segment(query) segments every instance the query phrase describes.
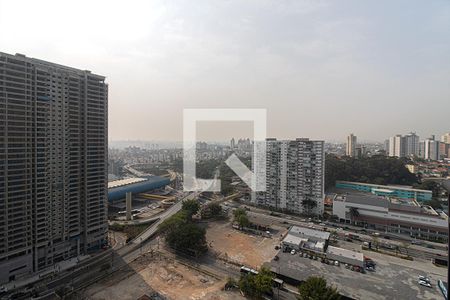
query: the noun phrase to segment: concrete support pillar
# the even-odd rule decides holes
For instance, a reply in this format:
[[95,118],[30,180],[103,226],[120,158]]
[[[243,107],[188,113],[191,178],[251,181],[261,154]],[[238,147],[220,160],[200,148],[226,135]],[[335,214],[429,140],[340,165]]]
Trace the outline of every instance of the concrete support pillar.
[[127,192],[126,195],[126,220],[131,220],[132,218],[131,209],[132,211],[132,194],[131,192]]

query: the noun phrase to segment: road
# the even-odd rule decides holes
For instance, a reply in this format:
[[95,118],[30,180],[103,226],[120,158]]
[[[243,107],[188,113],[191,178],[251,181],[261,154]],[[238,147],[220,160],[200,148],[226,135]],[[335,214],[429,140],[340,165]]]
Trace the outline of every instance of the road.
[[190,193],[184,197],[165,211],[159,215],[159,220],[157,221],[149,227],[139,235],[133,240],[132,239],[132,243],[137,244],[144,242],[156,233],[158,226],[168,218],[180,211],[182,207],[182,203],[184,200],[188,200],[195,199],[198,197],[199,193]]

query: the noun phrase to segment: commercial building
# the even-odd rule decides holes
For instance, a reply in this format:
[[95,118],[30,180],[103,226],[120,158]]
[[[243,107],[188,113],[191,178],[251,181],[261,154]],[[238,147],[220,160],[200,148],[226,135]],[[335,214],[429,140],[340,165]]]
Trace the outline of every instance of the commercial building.
[[318,255],[322,257],[348,264],[353,266],[364,267],[364,258],[362,253],[349,250],[328,245],[330,234],[329,232],[321,231],[303,227],[293,226],[284,238],[282,242],[284,251],[293,249],[297,251],[304,251]]
[[292,226],[283,240],[281,244],[289,249],[301,250],[302,249],[311,251],[319,253],[324,253],[328,244],[328,241],[330,237],[330,232],[321,231],[297,226]]
[[445,213],[436,211],[429,206],[420,204],[416,201],[411,199],[410,200],[394,198],[365,193],[349,191],[342,191],[342,193],[338,194],[333,201],[333,215],[337,217],[341,223],[351,223],[368,228],[424,239],[446,241],[448,238],[448,217]]
[[107,239],[107,123],[108,88],[104,77],[93,73],[19,55],[0,54],[0,135],[2,139],[0,149],[0,283],[16,279],[22,276],[45,269],[58,262],[94,251],[106,243]]
[[356,155],[356,149],[357,141],[357,137],[352,133],[347,137],[346,150],[346,155],[351,157],[355,157]]
[[295,140],[288,140],[278,141],[275,139],[266,139],[266,192],[252,193],[252,202],[259,205],[283,211],[288,211],[300,214],[309,214],[322,215],[324,207],[324,167],[325,162],[324,153],[324,141],[312,141],[306,138],[299,138]]
[[329,259],[338,261],[341,263],[348,264],[353,266],[357,266],[363,268],[364,266],[364,257],[363,253],[350,250],[342,248],[332,246],[328,246],[326,253],[326,257]]
[[340,181],[336,181],[336,188],[341,189],[345,189],[363,192],[370,193],[380,196],[384,196],[395,197],[403,199],[412,199],[420,201],[428,201],[432,199],[432,191],[427,190],[415,189],[411,187],[407,186],[393,185],[381,185],[364,183],[356,182]]

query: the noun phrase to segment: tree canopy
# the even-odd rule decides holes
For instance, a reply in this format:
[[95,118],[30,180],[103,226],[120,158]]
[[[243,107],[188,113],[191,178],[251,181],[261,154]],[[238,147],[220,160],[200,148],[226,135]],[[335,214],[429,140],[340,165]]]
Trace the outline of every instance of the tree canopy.
[[158,230],[164,235],[169,246],[180,251],[192,251],[198,254],[203,253],[207,251],[206,233],[205,229],[192,222],[192,210],[187,210],[195,206],[191,203],[190,205],[186,205],[186,209],[183,209],[163,222],[158,226]]
[[182,206],[182,211],[184,211],[190,216],[191,216],[197,213],[200,208],[200,206],[199,202],[195,199],[191,199],[183,201]]
[[412,185],[418,182],[418,177],[409,171],[405,166],[406,160],[393,157],[388,157],[380,155],[358,159],[347,157],[340,158],[331,154],[326,154],[325,181],[325,187],[328,188],[334,187],[337,180],[352,181],[384,185],[389,184]]
[[238,222],[239,227],[243,228],[244,227],[248,227],[250,223],[249,219],[248,218],[246,210],[242,209],[243,208],[238,208],[233,212],[234,216],[234,220],[237,224]]
[[249,274],[242,276],[239,282],[239,287],[244,294],[248,297],[252,299],[262,299],[263,294],[271,294],[272,290],[272,282],[274,275],[268,269],[263,267],[257,275]]
[[304,282],[299,286],[299,292],[300,294],[298,298],[300,300],[339,300],[341,297],[337,291],[336,288],[328,286],[325,278],[312,276],[310,277]]

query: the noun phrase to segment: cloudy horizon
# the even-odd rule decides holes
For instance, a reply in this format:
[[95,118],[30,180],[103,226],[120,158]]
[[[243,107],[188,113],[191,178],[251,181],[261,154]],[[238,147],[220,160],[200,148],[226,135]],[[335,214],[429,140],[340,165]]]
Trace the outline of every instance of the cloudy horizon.
[[[106,76],[109,87],[109,140],[181,141],[182,137],[182,113],[184,108],[267,108],[267,136],[283,139],[299,137],[338,141],[344,141],[349,132],[357,135],[359,140],[382,141],[390,136],[415,131],[422,139],[434,134],[438,137],[450,130],[448,114],[450,107],[450,3],[443,1],[373,1],[201,1],[194,4],[190,1],[134,1],[126,5],[111,1],[24,1],[0,0],[0,52],[17,53],[91,71]],[[219,126],[215,124],[199,129],[204,140],[225,140],[249,136],[252,126]]]

